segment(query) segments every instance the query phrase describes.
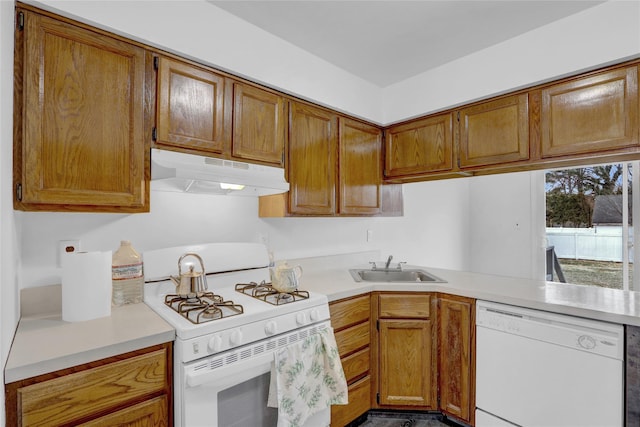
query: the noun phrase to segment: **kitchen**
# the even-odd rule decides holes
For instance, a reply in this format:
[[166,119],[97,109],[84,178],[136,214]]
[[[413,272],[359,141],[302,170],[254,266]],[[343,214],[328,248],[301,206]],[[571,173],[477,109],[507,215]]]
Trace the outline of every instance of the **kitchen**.
[[[162,193],[152,193],[151,213],[135,215],[110,214],[26,213],[13,211],[10,185],[2,185],[2,353],[5,360],[18,316],[18,289],[54,283],[59,276],[55,257],[57,241],[72,238],[81,239],[84,250],[114,250],[121,238],[129,238],[142,251],[167,246],[203,241],[267,241],[279,258],[314,256],[378,248],[412,264],[521,277],[537,277],[544,271],[542,254],[535,251],[540,234],[539,208],[531,197],[540,181],[533,172],[504,177],[499,176],[439,181],[404,185],[404,216],[399,218],[307,218],[261,219],[257,217],[257,200]],[[213,54],[210,43],[199,44],[176,36],[182,30],[169,18],[186,15],[180,22],[192,22],[210,12],[211,4],[197,2],[184,11],[183,6],[164,2],[155,8],[153,17],[147,17],[145,4],[107,6],[101,9],[78,2],[63,5],[67,13],[173,49],[192,57],[205,59],[222,67],[352,113],[384,123],[388,123],[572,72],[638,55],[637,10],[631,5],[607,3],[442,67],[428,75],[418,76],[414,82],[380,91],[315,59],[306,68],[303,63],[312,60],[301,51],[288,52],[302,59],[284,70],[280,66],[264,67],[279,56],[267,56],[254,40],[229,40],[223,35],[243,23],[215,8],[221,23],[208,38],[226,40]],[[2,127],[2,183],[10,183],[11,135],[11,76],[13,3],[2,1]],[[477,213],[491,205],[502,206],[506,199],[519,208],[506,210],[499,219],[494,212]],[[567,42],[553,58],[540,39]],[[460,76],[452,89],[430,83],[442,79],[442,75]],[[504,237],[496,241],[488,241],[489,230],[500,230]],[[527,52],[529,57],[506,63],[503,58],[513,58],[515,52]],[[429,97],[410,95],[418,85]],[[578,37],[570,41],[558,36],[569,31]],[[234,52],[247,49],[253,54],[239,57]],[[499,64],[501,72],[497,73],[488,63]],[[174,226],[176,217],[183,218],[180,226]],[[372,239],[367,242],[367,230],[372,230]],[[385,99],[384,111],[380,103],[376,99]],[[468,76],[467,69],[474,69],[474,76]],[[163,18],[168,24],[158,26]]]

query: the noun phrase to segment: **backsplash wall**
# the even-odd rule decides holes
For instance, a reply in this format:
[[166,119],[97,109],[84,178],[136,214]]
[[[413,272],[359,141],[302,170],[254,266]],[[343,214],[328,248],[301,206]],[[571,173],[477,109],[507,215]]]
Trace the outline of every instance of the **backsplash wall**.
[[[465,269],[468,259],[466,252],[468,181],[464,179],[404,185],[405,213],[403,217],[379,218],[258,218],[258,198],[198,195],[151,191],[151,212],[144,214],[101,214],[29,212],[19,213],[22,223],[21,245],[22,277],[21,288],[60,283],[61,270],[57,266],[58,241],[62,240],[79,239],[83,251],[116,250],[121,239],[131,240],[134,247],[140,252],[164,247],[209,242],[240,241],[265,242],[274,252],[277,259],[295,258],[371,250],[379,250],[384,254],[393,254],[395,259],[417,264],[447,268]],[[367,229],[372,231],[372,241],[366,242]]]

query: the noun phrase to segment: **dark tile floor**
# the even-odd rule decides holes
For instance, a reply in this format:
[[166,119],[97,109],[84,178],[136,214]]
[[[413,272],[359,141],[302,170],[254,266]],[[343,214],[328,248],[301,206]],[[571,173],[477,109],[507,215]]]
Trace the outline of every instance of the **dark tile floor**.
[[366,418],[368,419],[358,426],[361,427],[449,427],[449,425],[441,421],[441,418],[436,416],[428,417],[420,417],[425,419],[419,419],[415,416],[409,415],[404,416],[400,414],[389,415],[371,414]]

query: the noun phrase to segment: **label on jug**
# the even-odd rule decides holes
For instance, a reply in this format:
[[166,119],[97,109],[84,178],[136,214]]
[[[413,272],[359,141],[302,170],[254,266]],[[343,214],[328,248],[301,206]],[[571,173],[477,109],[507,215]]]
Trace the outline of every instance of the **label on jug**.
[[143,263],[136,263],[136,264],[112,266],[112,280],[122,280],[133,279],[143,277]]

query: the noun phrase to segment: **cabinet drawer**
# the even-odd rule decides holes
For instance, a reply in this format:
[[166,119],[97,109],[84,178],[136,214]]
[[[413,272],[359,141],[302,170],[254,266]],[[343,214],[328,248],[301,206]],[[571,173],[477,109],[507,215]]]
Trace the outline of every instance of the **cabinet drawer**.
[[153,393],[164,391],[167,383],[167,359],[166,348],[124,360],[74,373],[50,380],[26,386],[17,390],[18,409],[21,425],[57,425],[71,423],[93,414],[112,409],[133,400],[140,399]]
[[169,425],[168,418],[168,407],[169,405],[167,397],[164,395],[126,408],[116,412],[80,425],[82,427],[117,426],[165,426]]
[[344,426],[366,412],[370,409],[370,404],[371,384],[370,377],[366,377],[361,380],[349,386],[348,391],[349,403],[346,405],[333,405],[331,408],[331,427],[342,427]]
[[370,328],[368,322],[335,333],[336,341],[341,358],[357,350],[369,345],[370,341]]
[[389,294],[381,294],[379,297],[379,313],[380,317],[404,318],[430,318],[430,311],[431,295]]
[[370,299],[369,295],[364,295],[353,299],[343,300],[333,303],[330,306],[331,322],[334,329],[339,330],[350,325],[354,325],[368,320],[370,316]]
[[370,348],[366,348],[344,358],[342,362],[343,369],[348,383],[352,382],[353,379],[360,377],[368,373],[370,364]]

